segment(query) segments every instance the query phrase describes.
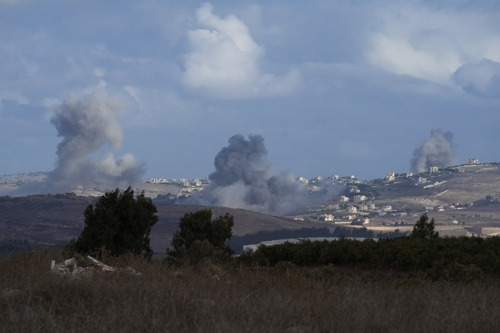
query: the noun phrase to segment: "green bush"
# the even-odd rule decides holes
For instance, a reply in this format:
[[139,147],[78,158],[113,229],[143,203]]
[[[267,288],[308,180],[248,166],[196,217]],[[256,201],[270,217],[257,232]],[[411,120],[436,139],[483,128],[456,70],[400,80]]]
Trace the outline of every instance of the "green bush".
[[228,257],[233,254],[232,250],[226,245],[226,241],[232,236],[232,228],[234,224],[233,216],[228,213],[212,220],[212,212],[209,208],[192,213],[187,213],[180,219],[179,228],[175,233],[172,240],[173,250],[167,249],[167,254],[172,257],[184,260],[188,263],[193,264],[198,262],[204,258],[220,259]]
[[150,198],[145,197],[144,192],[134,197],[134,192],[129,186],[123,193],[118,189],[112,192],[108,192],[101,196],[95,205],[89,204],[84,213],[85,223],[83,231],[76,241],[72,242],[68,245],[68,251],[76,251],[82,254],[91,254],[99,257],[105,254],[117,256],[127,253],[143,256],[150,259],[153,253],[150,244],[149,236],[152,228],[159,219],[156,214],[157,210]]
[[293,264],[297,266],[319,266],[324,265],[351,266],[368,269],[389,270],[426,274],[430,279],[442,279],[454,281],[468,281],[483,277],[486,274],[500,274],[500,237],[493,237],[485,239],[474,237],[458,237],[425,239],[408,237],[394,239],[368,240],[361,241],[346,239],[335,241],[323,241],[319,242],[305,241],[297,243],[286,243],[270,246],[261,246],[253,253],[245,256],[245,262],[259,265],[276,266],[284,262]]

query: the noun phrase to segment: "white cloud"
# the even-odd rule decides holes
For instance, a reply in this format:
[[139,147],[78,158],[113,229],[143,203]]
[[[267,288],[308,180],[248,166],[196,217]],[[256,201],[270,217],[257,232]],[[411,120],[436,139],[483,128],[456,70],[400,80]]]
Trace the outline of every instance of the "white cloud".
[[5,91],[0,91],[0,108],[1,110],[4,101],[14,101],[18,103],[19,104],[29,104],[29,99],[25,96],[19,91],[15,90],[3,90]]
[[500,63],[489,60],[482,60],[481,62],[473,64],[467,64],[459,68],[455,73],[453,77],[456,83],[463,87],[464,90],[470,93],[483,97],[500,97]]
[[263,72],[259,65],[264,53],[264,49],[254,41],[246,25],[234,15],[230,15],[224,18],[220,18],[214,15],[210,4],[205,4],[196,11],[197,23],[201,28],[188,31],[188,38],[193,50],[186,56],[185,63],[184,82],[187,87],[201,90],[214,97],[226,99],[232,99],[249,98],[289,94],[295,89],[299,81],[298,73],[293,71],[282,77],[278,77],[273,74]]
[[468,63],[476,63],[484,59],[500,61],[500,25],[494,12],[464,11],[450,8],[432,9],[416,2],[412,4],[401,4],[385,8],[379,12],[381,25],[371,36],[370,48],[366,54],[367,60],[372,64],[398,74],[408,75],[437,83],[449,85],[453,84],[452,75],[459,68]]

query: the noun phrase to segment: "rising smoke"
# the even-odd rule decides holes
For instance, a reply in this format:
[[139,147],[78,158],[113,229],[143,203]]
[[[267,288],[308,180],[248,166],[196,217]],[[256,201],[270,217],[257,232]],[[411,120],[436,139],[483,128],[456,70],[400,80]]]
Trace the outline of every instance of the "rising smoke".
[[231,137],[228,141],[229,145],[223,148],[216,156],[214,162],[215,172],[210,175],[211,185],[194,198],[196,203],[201,204],[238,208],[242,208],[269,214],[282,215],[290,214],[301,210],[310,202],[311,198],[306,188],[301,184],[289,173],[276,174],[272,169],[266,158],[267,152],[262,135],[250,135],[247,141],[242,135],[238,134]]
[[428,171],[429,167],[435,166],[438,167],[447,167],[456,163],[456,159],[454,151],[453,136],[452,132],[444,132],[440,129],[432,130],[430,138],[414,149],[411,161],[411,171],[417,173]]
[[[108,95],[103,87],[96,89],[89,95],[82,98],[72,95],[54,109],[54,114],[51,120],[57,131],[58,135],[62,139],[57,148],[57,160],[55,169],[49,173],[46,181],[35,188],[20,188],[21,192],[42,193],[58,193],[67,192],[79,185],[85,186],[98,180],[105,186],[113,187],[129,185],[138,179],[144,172],[145,166],[136,162],[132,154],[127,154],[116,160],[111,152],[106,153],[106,149],[117,150],[121,145],[123,133],[115,117],[123,110],[123,104],[118,98]],[[96,156],[105,154],[103,158]]]

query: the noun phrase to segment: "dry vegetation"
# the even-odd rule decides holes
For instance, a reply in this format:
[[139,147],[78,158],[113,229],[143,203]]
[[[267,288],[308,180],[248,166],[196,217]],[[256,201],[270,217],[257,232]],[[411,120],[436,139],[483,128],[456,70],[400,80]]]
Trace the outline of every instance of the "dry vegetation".
[[104,259],[106,263],[119,267],[130,266],[143,273],[139,276],[126,273],[99,272],[90,277],[72,278],[55,274],[50,271],[50,261],[63,259],[60,255],[49,253],[32,253],[0,257],[0,330],[4,332],[250,332],[470,332],[499,332],[500,324],[496,318],[500,310],[500,283],[493,281],[469,284],[424,281],[399,273],[340,268],[332,266],[309,268],[300,268],[284,263],[273,268],[239,267],[222,267],[207,263],[192,267],[175,268],[158,261],[146,262],[132,258]]

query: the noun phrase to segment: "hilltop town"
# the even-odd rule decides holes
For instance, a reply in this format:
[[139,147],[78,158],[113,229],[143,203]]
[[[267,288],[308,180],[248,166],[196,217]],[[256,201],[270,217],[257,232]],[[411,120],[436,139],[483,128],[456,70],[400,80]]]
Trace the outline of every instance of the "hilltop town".
[[[437,229],[443,235],[492,235],[500,232],[500,163],[481,163],[476,159],[469,159],[464,164],[443,168],[431,167],[424,173],[400,173],[390,172],[383,178],[371,180],[360,180],[353,175],[345,176],[334,175],[309,179],[298,177],[296,181],[306,188],[311,198],[320,198],[299,212],[283,217],[300,222],[315,223],[322,226],[358,229],[362,228],[376,232],[410,231],[415,222],[421,214],[426,213],[435,218]],[[141,191],[161,204],[185,204],[189,198],[204,191],[211,183],[210,179],[183,179],[149,178],[134,184],[134,189]],[[44,181],[46,173],[33,173],[4,176],[0,177],[0,194],[14,190],[24,184],[33,184]],[[80,186],[73,189],[73,195],[85,197],[94,197],[104,194],[104,189],[97,183],[93,186],[84,187]]]
[[[343,177],[336,175],[307,179],[301,176],[297,179],[309,192],[311,196],[327,193],[326,200],[316,205],[308,207],[304,212],[288,217],[300,221],[316,222],[348,228],[364,228],[378,232],[389,232],[397,229],[402,232],[409,231],[420,215],[426,213],[435,217],[437,228],[443,235],[490,235],[500,232],[500,165],[496,163],[481,163],[472,157],[463,164],[444,168],[430,167],[426,173],[400,173],[390,172],[383,178],[372,180],[361,180],[352,175]],[[156,198],[174,201],[191,196],[201,191],[210,184],[210,180],[163,179],[147,179],[144,188],[150,195],[156,194]]]

